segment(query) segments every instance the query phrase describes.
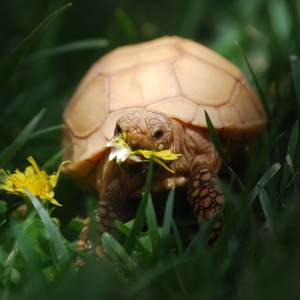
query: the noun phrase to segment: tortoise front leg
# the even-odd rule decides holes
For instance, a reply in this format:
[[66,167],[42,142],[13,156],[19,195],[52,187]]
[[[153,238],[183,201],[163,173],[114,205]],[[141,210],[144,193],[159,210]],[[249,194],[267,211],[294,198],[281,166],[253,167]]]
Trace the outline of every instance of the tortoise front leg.
[[[98,202],[95,209],[93,213],[93,217],[95,218],[97,234],[97,245],[95,250],[92,244],[90,237],[90,225],[91,221],[89,217],[84,224],[85,225],[79,237],[79,241],[77,247],[79,250],[84,249],[90,249],[96,251],[97,256],[101,257],[103,252],[102,241],[102,236],[104,232],[112,232],[116,226],[115,225],[115,220],[125,221],[126,214],[125,209],[126,194],[126,190],[124,186],[120,181],[116,179],[107,187],[103,195]],[[80,258],[78,258],[75,264],[79,267],[83,265],[84,261]]]
[[[193,208],[196,219],[201,222],[205,219],[210,219],[213,215],[219,211],[222,205],[224,200],[224,196],[222,192],[218,183],[218,179],[216,174],[211,164],[206,163],[208,162],[197,161],[192,165],[189,183],[188,184],[188,199]],[[215,239],[213,238],[220,233],[221,222],[217,222],[214,231],[210,234],[209,240]]]

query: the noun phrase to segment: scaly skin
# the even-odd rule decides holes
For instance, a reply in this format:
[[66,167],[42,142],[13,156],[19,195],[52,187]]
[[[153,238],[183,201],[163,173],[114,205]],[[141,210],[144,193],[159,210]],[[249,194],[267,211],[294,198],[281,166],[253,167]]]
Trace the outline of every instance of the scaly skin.
[[[210,165],[204,162],[198,161],[193,163],[191,170],[191,174],[188,186],[188,199],[193,208],[195,217],[199,223],[206,219],[210,219],[213,215],[220,211],[222,205],[224,200],[224,196],[221,190],[219,185],[217,176]],[[212,244],[215,239],[217,238],[221,231],[221,219],[216,224],[214,229],[211,233],[208,239],[209,244]]]
[[195,216],[200,223],[205,219],[210,219],[213,215],[219,211],[224,200],[223,194],[218,184],[218,180],[216,175],[209,164],[204,162],[198,161],[193,164],[191,170],[191,174],[188,186],[188,199],[194,210]]
[[[209,219],[220,210],[224,197],[218,183],[217,173],[221,165],[221,161],[206,130],[174,120],[159,112],[151,112],[143,110],[125,114],[116,123],[115,136],[125,132],[127,142],[132,149],[162,150],[169,149],[174,153],[181,153],[182,155],[179,159],[171,162],[168,166],[175,171],[175,175],[160,167],[153,175],[153,190],[168,189],[188,184],[187,195],[195,214],[196,219],[201,222],[205,219]],[[106,153],[97,166],[94,179],[99,198],[94,214],[98,234],[96,252],[101,257],[102,250],[101,239],[104,232],[111,232],[115,226],[115,220],[126,221],[126,199],[131,196],[139,196],[145,183],[146,173],[127,173],[114,161],[108,161],[108,153]],[[89,235],[89,221],[87,221],[79,238],[78,249],[93,248]],[[209,239],[213,239],[220,233],[221,221],[218,221]],[[81,266],[84,262],[79,258],[76,265]]]

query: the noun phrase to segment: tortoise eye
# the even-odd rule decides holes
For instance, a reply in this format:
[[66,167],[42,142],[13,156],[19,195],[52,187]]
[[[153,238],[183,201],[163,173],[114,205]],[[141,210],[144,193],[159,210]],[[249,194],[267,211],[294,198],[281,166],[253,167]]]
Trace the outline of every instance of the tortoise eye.
[[159,130],[154,133],[154,138],[156,139],[160,139],[163,135],[163,131],[161,130]]
[[152,140],[156,141],[162,138],[163,137],[166,130],[165,126],[163,125],[157,125],[159,126],[155,126],[152,132],[151,139],[152,137]]

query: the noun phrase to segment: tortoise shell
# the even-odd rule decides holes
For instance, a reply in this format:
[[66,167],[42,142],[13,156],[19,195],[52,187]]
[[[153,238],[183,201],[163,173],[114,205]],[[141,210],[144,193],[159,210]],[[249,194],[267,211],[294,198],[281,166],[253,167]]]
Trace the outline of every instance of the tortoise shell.
[[149,42],[117,48],[101,58],[93,64],[79,85],[64,113],[63,118],[65,125],[63,136],[63,147],[73,141],[72,147],[65,153],[65,159],[71,159],[75,163],[65,165],[63,171],[68,174],[80,178],[86,177],[94,168],[96,164],[107,149],[105,145],[113,135],[116,122],[121,116],[131,111],[145,109],[163,112],[172,118],[178,119],[185,123],[203,128],[207,128],[204,111],[206,110],[220,136],[236,141],[240,141],[253,138],[258,135],[267,123],[267,118],[260,100],[238,67],[208,48],[191,40],[175,37],[163,37]]

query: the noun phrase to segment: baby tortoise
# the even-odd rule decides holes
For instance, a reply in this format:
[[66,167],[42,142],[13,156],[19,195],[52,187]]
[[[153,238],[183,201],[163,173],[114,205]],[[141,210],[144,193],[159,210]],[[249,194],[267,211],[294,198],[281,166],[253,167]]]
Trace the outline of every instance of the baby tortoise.
[[[174,36],[160,38],[149,42],[117,48],[94,63],[79,85],[64,113],[63,119],[65,124],[62,142],[63,146],[73,142],[72,148],[65,153],[64,160],[72,160],[73,164],[63,165],[63,172],[76,178],[81,185],[98,193],[99,199],[94,213],[99,234],[96,252],[100,253],[102,233],[111,231],[115,226],[115,220],[126,221],[126,202],[128,198],[139,197],[144,187],[147,167],[145,163],[137,163],[129,158],[120,165],[114,160],[109,161],[110,149],[105,146],[112,137],[123,136],[127,145],[132,149],[161,151],[168,150],[181,155],[178,159],[171,161],[164,161],[175,174],[161,167],[154,169],[152,191],[157,191],[187,185],[187,197],[199,222],[210,218],[220,210],[224,197],[218,183],[217,174],[221,165],[221,160],[213,144],[207,129],[204,110],[208,113],[221,140],[239,142],[254,138],[264,129],[267,123],[266,113],[258,97],[240,70],[230,62],[208,48],[193,41]],[[89,218],[80,236],[79,249],[92,247],[89,237]]]

